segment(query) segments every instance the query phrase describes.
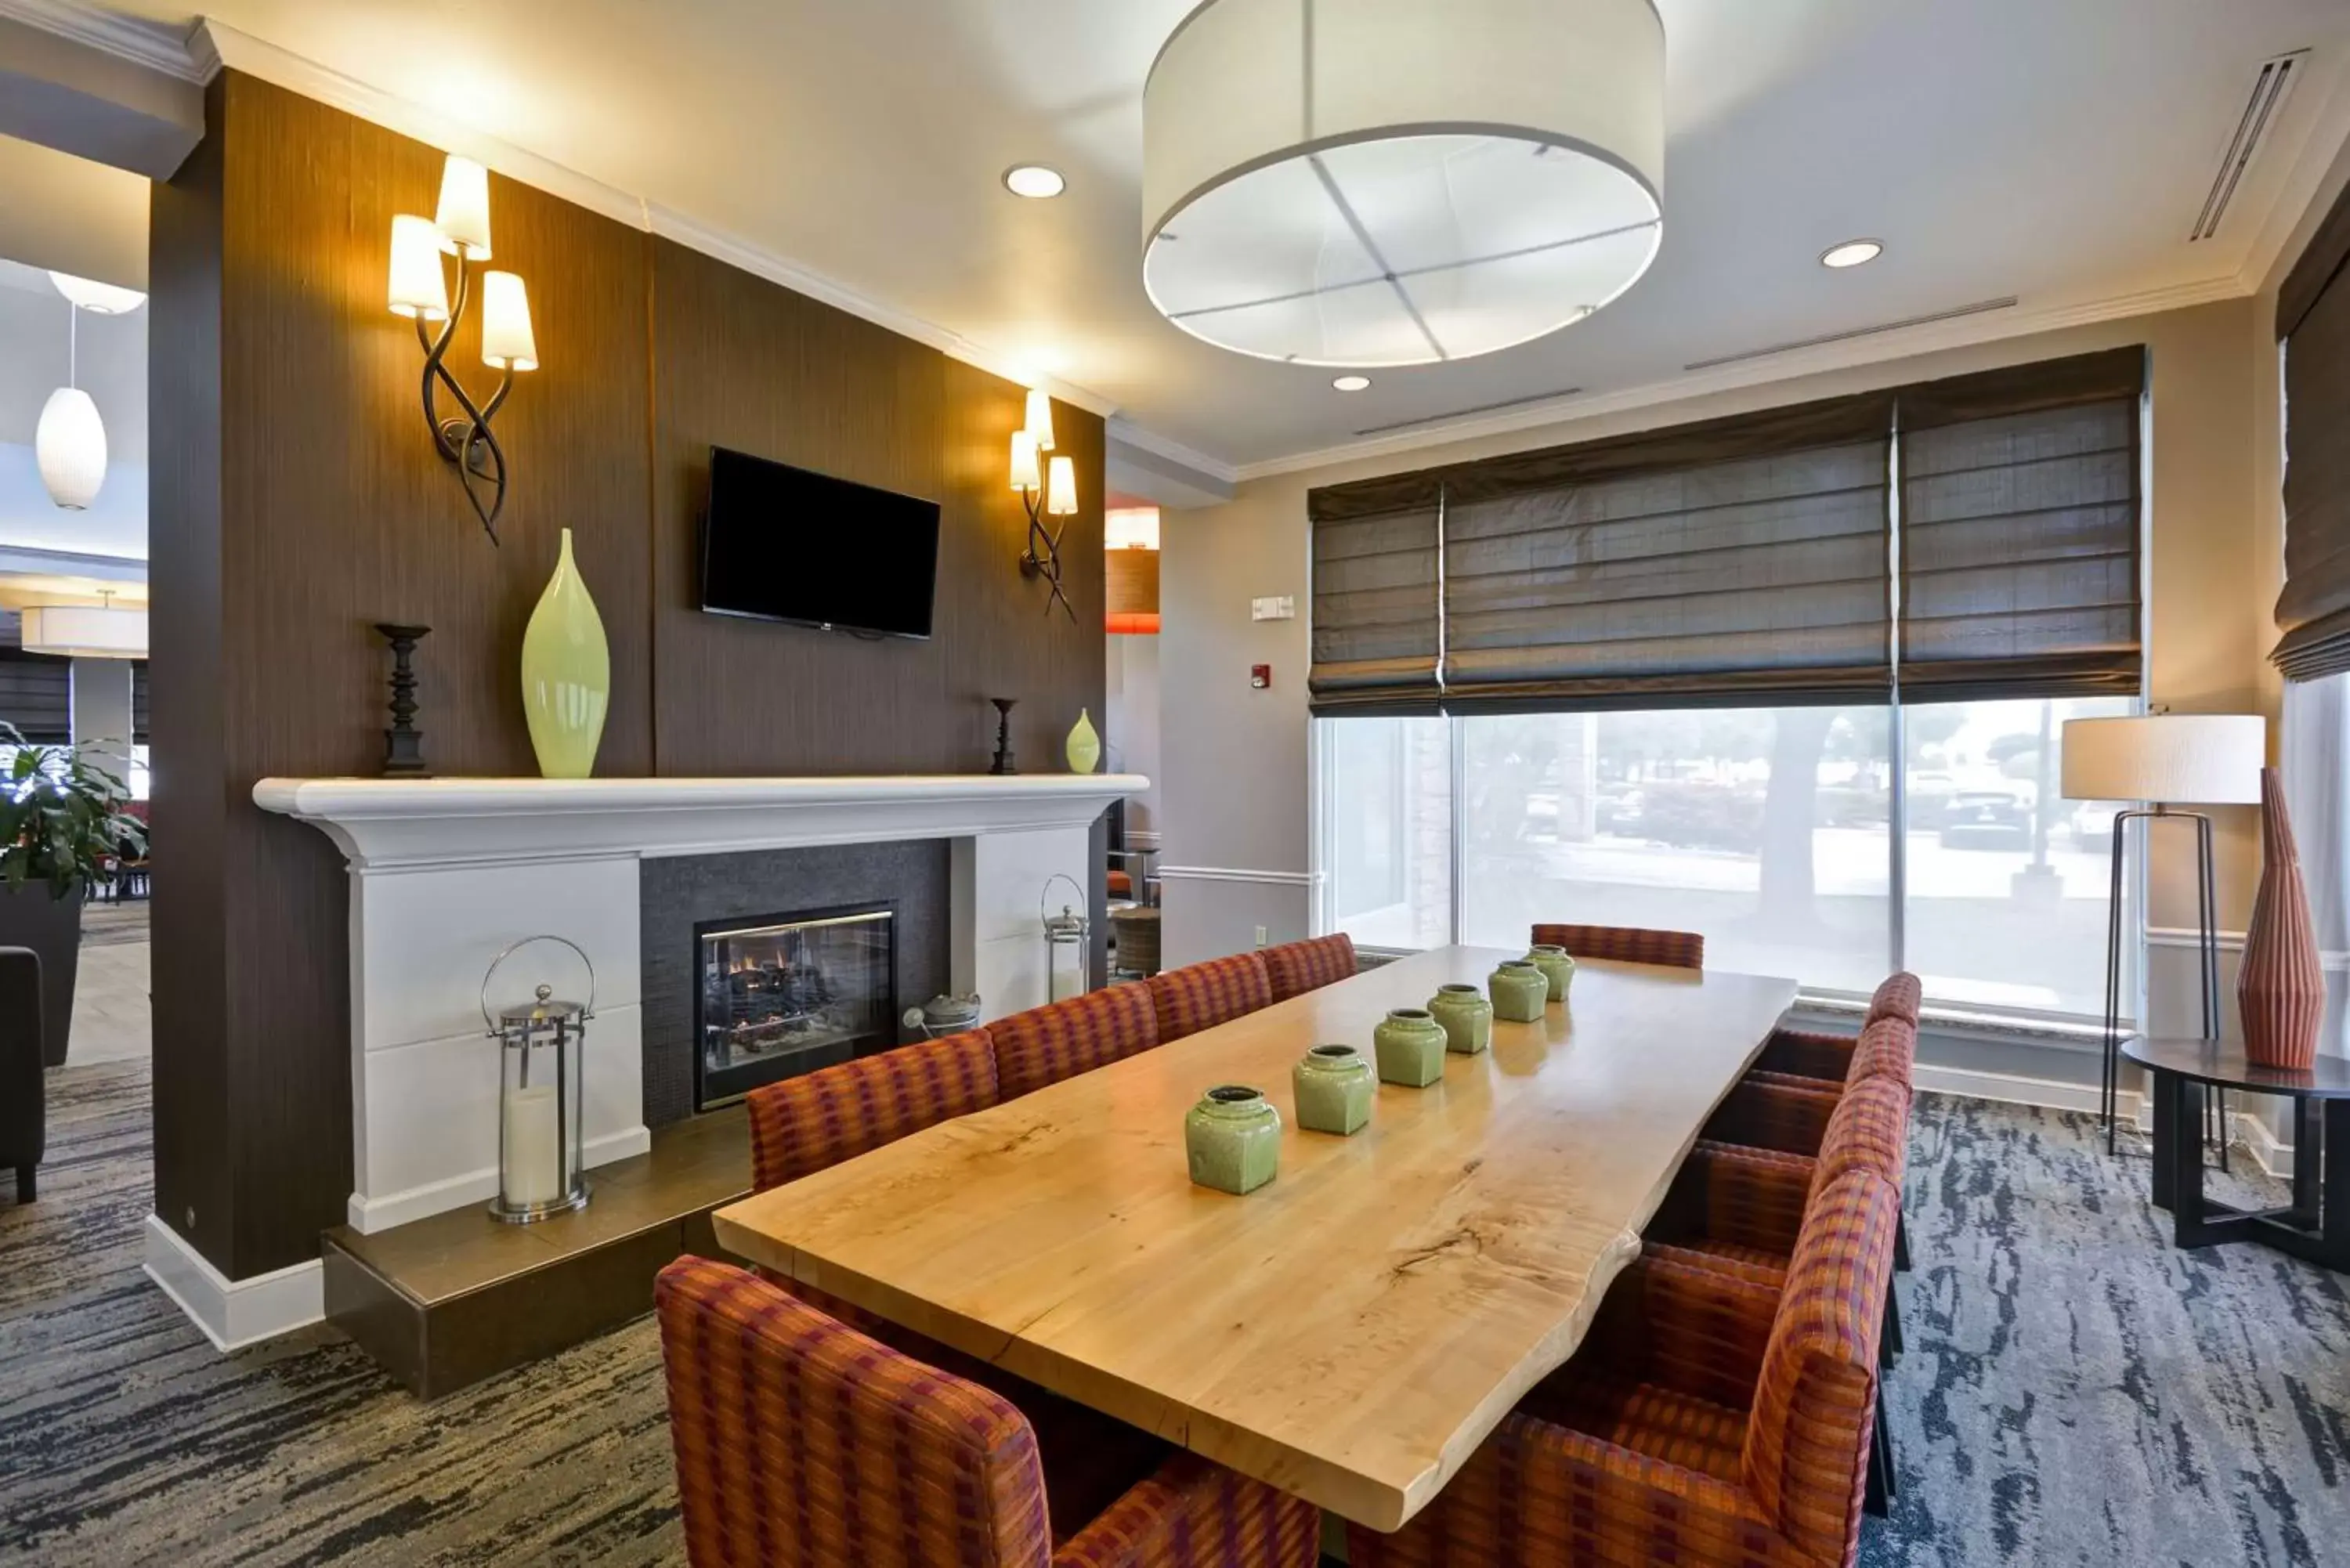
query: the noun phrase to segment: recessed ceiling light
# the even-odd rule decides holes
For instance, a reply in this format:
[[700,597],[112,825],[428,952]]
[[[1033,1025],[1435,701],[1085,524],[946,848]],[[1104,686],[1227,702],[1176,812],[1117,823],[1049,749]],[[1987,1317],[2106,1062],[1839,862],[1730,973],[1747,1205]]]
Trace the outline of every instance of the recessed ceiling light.
[[1046,199],[1058,196],[1066,190],[1066,181],[1059,171],[1044,165],[1019,165],[1008,170],[1003,176],[1003,183],[1013,194],[1030,199]]
[[1832,269],[1842,269],[1858,266],[1873,261],[1882,254],[1884,247],[1881,243],[1871,239],[1856,239],[1835,245],[1823,253],[1819,259],[1822,265]]
[[1360,375],[1346,375],[1336,378],[1332,384],[1335,389],[1343,392],[1357,392],[1367,389],[1372,384],[1370,378]]

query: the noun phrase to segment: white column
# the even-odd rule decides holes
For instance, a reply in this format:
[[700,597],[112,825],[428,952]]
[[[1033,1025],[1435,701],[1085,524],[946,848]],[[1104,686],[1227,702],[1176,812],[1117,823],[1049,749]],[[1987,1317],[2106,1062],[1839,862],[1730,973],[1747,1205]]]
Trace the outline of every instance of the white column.
[[122,659],[77,656],[70,662],[70,713],[72,740],[94,763],[117,775],[128,786],[130,781],[133,724],[131,662]]

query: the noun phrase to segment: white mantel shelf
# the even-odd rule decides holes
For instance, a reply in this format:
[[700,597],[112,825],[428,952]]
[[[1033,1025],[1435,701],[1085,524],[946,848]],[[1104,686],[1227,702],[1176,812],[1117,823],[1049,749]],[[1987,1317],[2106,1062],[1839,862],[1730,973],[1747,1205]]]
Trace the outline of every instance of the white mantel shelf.
[[256,805],[313,825],[334,840],[357,872],[615,856],[657,857],[833,844],[935,838],[1087,826],[1114,802],[1147,790],[1149,779],[1136,774],[694,778],[613,778],[263,779],[252,790]]

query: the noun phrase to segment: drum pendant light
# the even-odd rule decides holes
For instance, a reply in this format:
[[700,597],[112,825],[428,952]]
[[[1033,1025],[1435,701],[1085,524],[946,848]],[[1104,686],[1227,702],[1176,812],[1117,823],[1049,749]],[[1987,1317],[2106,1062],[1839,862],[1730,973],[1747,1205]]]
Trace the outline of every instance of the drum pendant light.
[[1184,331],[1241,354],[1325,367],[1371,368],[1469,358],[1539,337],[1595,312],[1632,286],[1654,259],[1660,239],[1666,38],[1651,0],[1206,0],[1176,29],[1155,62],[1145,88],[1145,288],[1157,307]]

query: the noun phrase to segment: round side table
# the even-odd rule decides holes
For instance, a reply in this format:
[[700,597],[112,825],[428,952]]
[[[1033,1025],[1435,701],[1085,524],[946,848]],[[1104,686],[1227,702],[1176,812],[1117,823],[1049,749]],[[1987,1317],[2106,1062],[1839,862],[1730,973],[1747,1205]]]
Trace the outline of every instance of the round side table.
[[[2202,1039],[2140,1039],[2124,1043],[2122,1055],[2149,1070],[2154,1099],[2152,1201],[2173,1214],[2177,1247],[2197,1248],[2240,1241],[2257,1241],[2321,1266],[2350,1273],[2350,1059],[2320,1054],[2308,1073],[2284,1072],[2251,1064],[2237,1045]],[[2282,1209],[2247,1210],[2205,1198],[2201,1128],[2207,1091],[2236,1090],[2288,1097],[2293,1102],[2294,1170],[2292,1204]]]

